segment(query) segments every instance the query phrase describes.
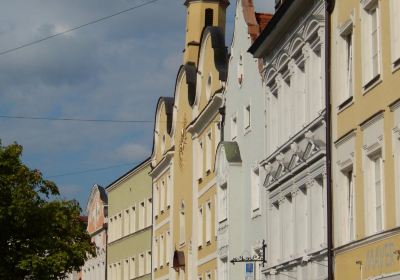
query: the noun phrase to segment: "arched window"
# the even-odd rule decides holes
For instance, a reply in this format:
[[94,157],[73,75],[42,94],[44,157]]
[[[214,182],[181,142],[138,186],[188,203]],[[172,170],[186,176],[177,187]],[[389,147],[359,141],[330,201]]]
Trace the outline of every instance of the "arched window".
[[205,27],[210,26],[214,25],[213,24],[213,9],[208,8],[208,9],[205,10]]

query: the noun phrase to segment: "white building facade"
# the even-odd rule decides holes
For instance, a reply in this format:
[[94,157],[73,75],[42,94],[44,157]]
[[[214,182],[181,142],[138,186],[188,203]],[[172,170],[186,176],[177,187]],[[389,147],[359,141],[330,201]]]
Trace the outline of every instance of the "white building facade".
[[[266,228],[265,205],[262,201],[264,191],[260,179],[259,164],[265,152],[264,121],[264,98],[262,82],[257,59],[247,52],[253,41],[260,33],[260,26],[259,21],[266,21],[270,19],[271,15],[255,13],[253,4],[251,0],[238,0],[236,4],[235,25],[229,61],[228,78],[224,95],[224,113],[225,119],[223,133],[223,140],[218,146],[215,166],[217,175],[217,192],[218,208],[217,212],[218,268],[218,280],[237,279],[245,279],[246,267],[245,263],[238,263],[234,265],[230,262],[233,258],[256,256],[262,258],[262,244],[266,234]],[[255,267],[251,262],[248,276],[260,279],[262,262],[258,262]]]
[[266,96],[265,103],[266,114],[265,123],[265,158],[260,162],[263,184],[266,190],[266,216],[267,264],[262,271],[265,279],[277,280],[302,279],[306,280],[327,279],[327,235],[326,166],[325,89],[325,0],[287,0],[277,2],[276,12],[273,18],[249,50],[255,57],[263,59],[263,83]]

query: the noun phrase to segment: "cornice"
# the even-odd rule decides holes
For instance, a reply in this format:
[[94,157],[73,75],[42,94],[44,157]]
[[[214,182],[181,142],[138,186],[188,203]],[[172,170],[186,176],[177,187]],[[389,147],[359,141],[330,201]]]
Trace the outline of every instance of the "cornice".
[[168,167],[173,157],[174,153],[174,149],[170,149],[170,150],[166,152],[166,153],[162,159],[149,173],[149,174],[153,179],[157,177],[163,170]]

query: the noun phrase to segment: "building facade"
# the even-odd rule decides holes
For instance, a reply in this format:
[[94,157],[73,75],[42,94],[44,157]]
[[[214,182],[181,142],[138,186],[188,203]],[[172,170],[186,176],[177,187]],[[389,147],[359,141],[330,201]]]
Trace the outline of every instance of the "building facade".
[[152,233],[152,182],[151,178],[148,174],[150,171],[150,161],[146,160],[109,185],[106,189],[108,195],[109,205],[109,222],[107,252],[107,280],[144,279],[151,279],[152,253],[151,241]]
[[[228,78],[223,96],[224,100],[225,122],[223,133],[223,140],[218,147],[215,165],[217,176],[217,199],[218,270],[218,280],[239,279],[245,279],[245,266],[242,262],[233,265],[229,262],[234,258],[242,256],[247,257],[256,255],[262,258],[262,244],[266,234],[265,203],[261,203],[264,191],[260,179],[259,164],[265,154],[264,116],[265,112],[263,87],[258,62],[247,50],[272,16],[267,14],[256,14],[251,0],[237,0],[236,7],[233,37],[229,59]],[[248,275],[260,280],[262,263],[258,263],[255,268],[251,262],[251,273]]]
[[338,81],[331,86],[333,155],[332,161],[333,186],[335,279],[400,279],[399,259],[400,255],[400,176],[400,139],[399,135],[400,121],[400,70],[400,23],[399,19],[400,2],[396,0],[350,0],[348,1],[337,1],[331,17],[332,59],[332,81]]
[[98,185],[94,185],[91,190],[86,208],[87,218],[87,231],[91,237],[92,242],[96,245],[96,257],[87,260],[81,270],[81,273],[76,275],[76,279],[89,280],[102,280],[106,279],[106,256],[107,234],[108,201],[106,192],[104,188]]
[[157,106],[152,159],[152,171],[154,200],[153,261],[153,271],[154,279],[216,279],[217,260],[216,255],[216,182],[213,165],[217,145],[220,139],[220,120],[219,109],[222,103],[222,91],[227,75],[227,53],[224,36],[226,9],[229,3],[224,0],[187,0],[185,4],[187,12],[186,39],[182,65],[178,71],[173,98],[160,98]]
[[266,279],[308,279],[327,279],[327,202],[325,110],[325,0],[286,0],[277,2],[276,13],[249,50],[257,58],[263,58],[263,80],[266,97],[266,113],[265,124],[266,128],[265,157],[261,162],[262,180],[266,193],[267,265],[262,269]]

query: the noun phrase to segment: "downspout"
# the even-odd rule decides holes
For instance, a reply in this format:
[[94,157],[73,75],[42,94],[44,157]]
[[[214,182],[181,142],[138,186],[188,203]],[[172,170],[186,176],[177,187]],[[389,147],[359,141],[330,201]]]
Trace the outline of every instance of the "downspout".
[[328,280],[334,280],[333,245],[333,222],[332,179],[331,161],[332,157],[331,145],[332,141],[331,136],[331,33],[331,20],[330,16],[333,11],[335,3],[335,0],[325,0],[326,7],[325,12],[325,86],[325,113],[326,135],[326,149],[327,195],[327,243],[328,265]]

